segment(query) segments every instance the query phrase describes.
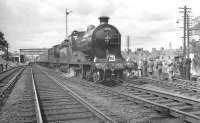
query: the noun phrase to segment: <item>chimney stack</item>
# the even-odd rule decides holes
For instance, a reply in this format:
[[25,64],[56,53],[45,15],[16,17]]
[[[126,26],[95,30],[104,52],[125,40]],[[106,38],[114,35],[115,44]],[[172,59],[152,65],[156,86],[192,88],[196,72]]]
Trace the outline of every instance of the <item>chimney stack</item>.
[[108,24],[109,17],[105,16],[101,16],[100,18],[99,16],[100,24]]

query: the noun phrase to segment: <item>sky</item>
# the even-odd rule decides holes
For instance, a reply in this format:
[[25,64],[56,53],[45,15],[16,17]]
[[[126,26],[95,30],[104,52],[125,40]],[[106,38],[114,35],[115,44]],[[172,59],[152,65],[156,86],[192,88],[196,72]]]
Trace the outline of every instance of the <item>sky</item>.
[[180,27],[183,25],[181,20],[176,24],[177,20],[182,19],[183,14],[179,13],[179,8],[186,5],[192,9],[192,17],[200,16],[199,6],[200,2],[199,0],[0,0],[0,31],[5,34],[5,38],[9,43],[10,50],[14,51],[25,48],[49,48],[60,43],[65,39],[66,35],[65,11],[67,9],[72,11],[68,17],[68,33],[70,33],[74,30],[79,30],[83,31],[86,30],[87,26],[92,24],[98,27],[99,23],[98,17],[103,16],[109,16],[110,18],[109,23],[118,28],[122,36],[122,49],[126,49],[126,38],[129,34],[130,38],[131,49],[142,48],[149,50],[153,48],[169,48],[169,43],[171,42],[173,48],[179,48],[182,44],[182,30]]

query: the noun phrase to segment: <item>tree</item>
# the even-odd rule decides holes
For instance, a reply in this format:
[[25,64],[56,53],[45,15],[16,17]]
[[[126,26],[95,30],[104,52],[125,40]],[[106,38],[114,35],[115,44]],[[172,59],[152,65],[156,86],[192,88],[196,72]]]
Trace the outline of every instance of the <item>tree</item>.
[[0,32],[0,38],[3,39],[4,39],[4,33]]
[[5,46],[3,47],[7,47],[8,44],[4,37],[4,33],[0,32],[0,45]]
[[9,59],[8,54],[8,43],[5,39],[4,37],[4,33],[0,32],[0,47],[1,49],[4,53],[1,57],[6,60],[8,60]]

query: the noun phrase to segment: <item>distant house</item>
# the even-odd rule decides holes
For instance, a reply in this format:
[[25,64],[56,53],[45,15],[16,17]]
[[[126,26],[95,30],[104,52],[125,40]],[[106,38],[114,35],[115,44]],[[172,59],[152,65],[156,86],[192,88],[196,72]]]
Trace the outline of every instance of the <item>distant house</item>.
[[196,24],[191,28],[192,39],[197,40],[195,41],[200,41],[200,22]]
[[179,57],[183,56],[183,49],[182,48],[176,49],[166,49],[162,48],[159,50],[154,49],[156,48],[152,48],[151,56],[150,57],[154,59],[157,59],[166,61],[170,61],[174,59],[175,57]]

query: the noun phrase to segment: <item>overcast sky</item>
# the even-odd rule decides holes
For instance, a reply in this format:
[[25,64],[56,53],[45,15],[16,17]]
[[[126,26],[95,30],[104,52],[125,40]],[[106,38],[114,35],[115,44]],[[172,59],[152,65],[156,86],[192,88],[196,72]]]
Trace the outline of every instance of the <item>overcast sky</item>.
[[178,8],[184,6],[185,4],[192,8],[192,13],[193,17],[200,15],[200,8],[199,10],[200,0],[0,0],[0,29],[5,35],[5,37],[9,43],[12,51],[22,48],[48,48],[63,41],[65,37],[65,12],[66,8],[73,11],[68,17],[68,21],[69,33],[74,30],[86,30],[87,26],[91,24],[98,25],[99,23],[98,17],[104,15],[111,17],[109,23],[117,27],[121,33],[122,37],[122,48],[126,47],[125,37],[130,34],[131,44],[131,49],[139,48],[142,47],[149,50],[153,47],[158,48],[162,47],[169,48],[169,42],[171,42],[173,48],[180,47],[182,44],[181,35],[182,37],[182,29],[181,31],[182,21],[177,25],[176,20],[182,18]]

